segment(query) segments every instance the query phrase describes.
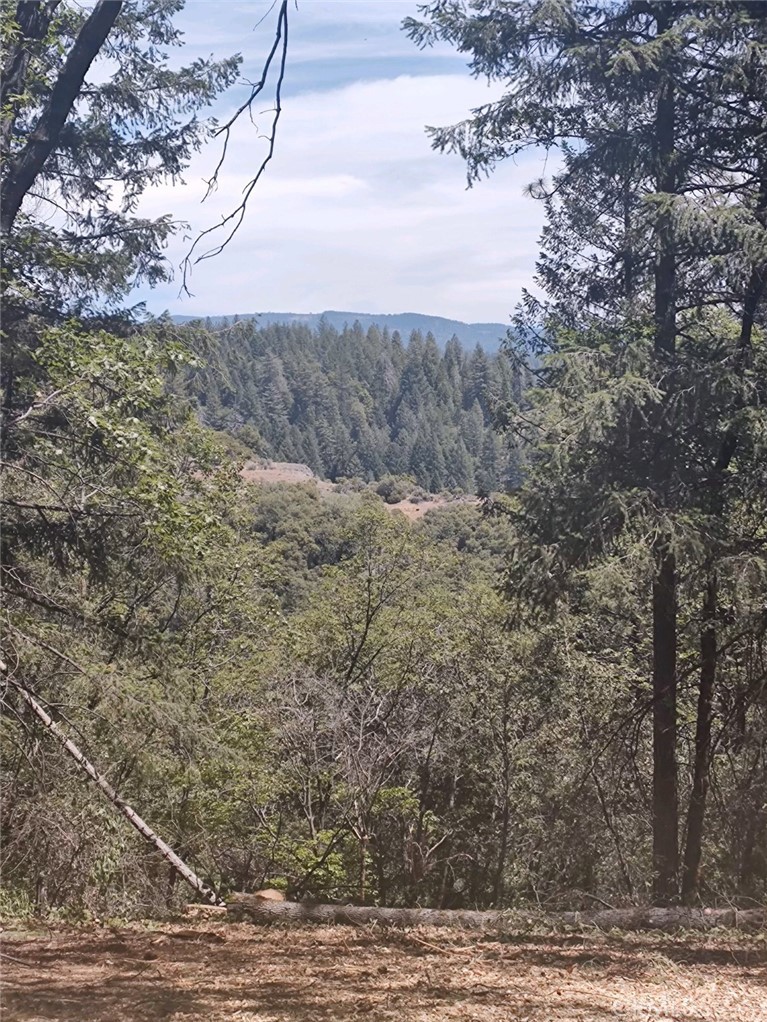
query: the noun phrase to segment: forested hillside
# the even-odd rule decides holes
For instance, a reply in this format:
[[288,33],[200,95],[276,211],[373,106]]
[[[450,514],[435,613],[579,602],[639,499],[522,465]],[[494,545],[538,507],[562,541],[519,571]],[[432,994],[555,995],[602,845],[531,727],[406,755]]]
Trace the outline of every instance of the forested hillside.
[[[3,290],[0,764],[4,775],[1,914],[70,920],[165,914],[186,902],[177,862],[185,860],[194,890],[213,899],[270,885],[293,895],[388,906],[523,907],[764,905],[767,889],[767,9],[763,3],[428,2],[404,26],[416,44],[449,43],[505,94],[454,125],[431,130],[435,148],[460,155],[474,185],[501,161],[558,149],[553,173],[530,190],[547,214],[534,285],[518,309],[525,349],[496,355],[355,326],[180,325],[136,311],[134,288],[171,277],[165,246],[181,226],[172,215],[142,216],[140,201],[158,185],[175,187],[212,130],[211,105],[238,80],[241,57],[184,58],[178,0],[68,1],[0,7]],[[406,475],[423,488],[491,492],[486,501],[447,499],[414,524],[384,504],[390,477]],[[257,487],[244,479],[243,464],[255,454],[306,463],[333,483]],[[295,6],[284,0],[271,11],[278,24],[270,59],[287,61],[287,20]],[[267,104],[257,81],[235,119]],[[227,230],[248,214],[236,195]],[[151,825],[136,834],[136,812]]]
[[506,356],[486,354],[480,347],[466,353],[454,337],[440,350],[433,336],[413,332],[405,344],[398,334],[372,326],[364,331],[358,322],[340,332],[325,322],[315,331],[301,325],[272,325],[261,329],[251,320],[214,331],[188,328],[189,341],[205,363],[187,375],[187,391],[194,399],[202,422],[213,429],[233,434],[261,455],[277,460],[307,464],[317,475],[335,481],[340,478],[379,479],[386,475],[409,475],[427,491],[457,490],[485,493],[517,485],[520,476],[518,454],[493,425],[499,411],[520,400],[523,374]]

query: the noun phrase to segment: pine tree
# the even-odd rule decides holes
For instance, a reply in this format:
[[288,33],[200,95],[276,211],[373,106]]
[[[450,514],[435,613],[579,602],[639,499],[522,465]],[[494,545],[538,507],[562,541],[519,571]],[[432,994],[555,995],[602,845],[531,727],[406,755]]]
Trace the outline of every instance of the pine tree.
[[450,488],[463,490],[468,493],[473,493],[475,489],[475,479],[472,460],[461,437],[459,435],[447,459],[447,484]]
[[518,3],[478,2],[423,5],[423,20],[405,23],[412,37],[421,44],[444,38],[471,55],[472,71],[506,83],[507,93],[462,124],[432,132],[436,148],[459,152],[467,160],[470,182],[531,145],[560,150],[562,163],[553,181],[532,187],[547,209],[538,279],[548,298],[525,297],[524,336],[538,336],[549,354],[537,376],[543,385],[532,412],[516,421],[534,453],[519,503],[516,586],[544,591],[585,563],[610,554],[639,534],[648,537],[651,553],[653,664],[653,883],[656,902],[673,901],[680,893],[677,691],[681,573],[698,578],[701,621],[701,672],[693,791],[688,816],[683,893],[687,901],[695,897],[711,739],[711,687],[723,661],[717,652],[716,565],[738,550],[743,558],[764,556],[763,536],[747,554],[740,508],[753,508],[764,476],[753,456],[762,445],[763,381],[757,369],[763,352],[755,326],[765,302],[765,65],[767,10],[762,3]]

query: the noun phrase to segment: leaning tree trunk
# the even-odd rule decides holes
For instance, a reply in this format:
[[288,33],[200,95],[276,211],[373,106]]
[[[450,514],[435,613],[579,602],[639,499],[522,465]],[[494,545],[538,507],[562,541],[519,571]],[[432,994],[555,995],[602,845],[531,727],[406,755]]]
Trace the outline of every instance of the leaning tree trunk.
[[478,911],[417,908],[393,908],[268,901],[256,895],[235,894],[227,906],[227,917],[235,921],[249,921],[261,924],[281,922],[358,925],[380,924],[398,927],[428,926],[485,929],[523,930],[535,925],[558,927],[596,927],[602,929],[642,930],[647,929],[672,930],[679,928],[706,929],[717,927],[759,929],[767,925],[767,911],[760,909],[743,910],[727,909],[706,910],[685,908],[615,909],[592,912],[566,912],[547,914],[493,910]]
[[[0,192],[0,229],[3,235],[10,234],[17,214],[25,197],[32,187],[47,160],[58,144],[65,124],[77,100],[90,67],[102,48],[110,31],[122,10],[124,0],[99,0],[82,26],[72,45],[44,106],[21,151],[8,160]],[[12,105],[0,112],[0,121],[5,125],[11,117],[9,133],[16,118]],[[17,78],[24,74],[26,67],[26,62],[17,70]],[[55,8],[49,5],[52,14]]]
[[[123,799],[69,738],[62,731],[57,724],[44,709],[32,693],[16,680],[8,677],[8,681],[46,729],[54,736],[68,754],[95,784],[106,798],[122,815],[175,869],[180,876],[198,893],[215,905],[224,904],[217,894],[197,876],[194,872],[151,828]],[[5,670],[5,665],[0,664],[0,669]]]

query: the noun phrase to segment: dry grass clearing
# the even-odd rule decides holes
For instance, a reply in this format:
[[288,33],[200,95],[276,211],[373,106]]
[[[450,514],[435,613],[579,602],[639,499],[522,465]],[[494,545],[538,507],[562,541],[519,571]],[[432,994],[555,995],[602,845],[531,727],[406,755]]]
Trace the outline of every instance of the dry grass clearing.
[[767,955],[764,936],[750,937],[737,933],[677,937],[642,934],[499,938],[495,935],[427,929],[399,932],[340,927],[270,928],[210,922],[190,925],[128,926],[117,928],[61,928],[33,934],[19,931],[3,934],[3,1018],[9,1022],[156,1022],[298,1022],[359,1019],[404,1022],[524,1022],[767,1022]]
[[[243,467],[239,475],[248,482],[264,485],[314,485],[322,496],[340,492],[338,485],[318,478],[308,466],[295,463],[265,461],[248,461]],[[456,504],[464,504],[479,505],[477,497],[449,497],[433,494],[426,499],[415,503],[407,498],[392,504],[384,504],[385,508],[391,512],[399,512],[412,521],[419,520],[430,510]]]

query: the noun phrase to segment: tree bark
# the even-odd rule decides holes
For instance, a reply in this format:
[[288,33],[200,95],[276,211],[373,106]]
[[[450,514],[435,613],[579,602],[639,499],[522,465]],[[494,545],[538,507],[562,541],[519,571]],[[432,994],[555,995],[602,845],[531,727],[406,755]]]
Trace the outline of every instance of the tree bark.
[[665,541],[658,550],[657,573],[653,586],[653,796],[652,804],[653,832],[653,893],[655,903],[662,905],[672,902],[677,898],[679,861],[678,840],[678,806],[676,749],[677,727],[677,682],[676,671],[677,649],[677,585],[675,556]]
[[56,9],[62,0],[50,0],[42,3],[37,0],[21,0],[17,4],[14,18],[18,31],[13,43],[7,49],[0,79],[0,155],[4,161],[7,157],[12,135],[19,109],[19,98],[24,92],[28,67],[34,43],[41,41],[47,32]]
[[[662,536],[656,541],[652,604],[653,628],[653,893],[655,903],[662,905],[675,902],[678,892],[678,806],[676,749],[677,735],[677,582],[676,563],[670,537]],[[654,352],[664,374],[674,357],[676,345],[676,291],[677,259],[672,211],[666,206],[660,210],[655,228],[654,329]],[[675,86],[673,78],[667,73],[660,79],[655,118],[656,154],[656,190],[666,204],[677,191],[675,156],[676,131]],[[673,423],[664,421],[665,401],[656,418],[656,453],[652,469],[659,506],[665,507],[667,502],[663,495],[675,471]],[[674,16],[672,5],[660,5],[657,17],[657,36],[670,29]]]
[[688,811],[682,886],[682,899],[684,904],[693,905],[699,896],[703,830],[710,768],[713,693],[717,666],[717,645],[716,624],[717,602],[717,579],[715,571],[711,569],[708,576],[704,599],[700,641],[701,659],[697,713],[693,785]]
[[265,901],[255,895],[236,894],[227,905],[227,918],[236,921],[248,921],[265,924],[276,922],[364,925],[375,923],[398,927],[428,926],[476,928],[527,929],[532,925],[580,927],[617,928],[627,930],[659,929],[670,930],[680,928],[707,929],[715,927],[761,928],[767,925],[767,911],[760,909],[745,910],[725,909],[655,908],[645,909],[635,908],[607,910],[592,912],[564,912],[548,914],[489,910],[482,911],[417,908],[395,908]]
[[81,90],[86,74],[105,41],[123,6],[123,0],[99,0],[82,27],[67,57],[37,122],[21,151],[9,161],[3,180],[0,198],[0,228],[5,236],[10,233],[24,198],[32,186],[58,141],[62,129]]
[[508,794],[505,794],[501,817],[501,823],[497,866],[494,885],[494,903],[498,906],[503,905],[505,893],[505,877],[510,825],[510,810]]
[[[673,220],[670,208],[666,207],[659,212],[655,233],[656,237],[654,310],[655,328],[654,346],[656,352],[672,356],[675,350],[676,334],[676,294],[677,254],[675,248]],[[673,79],[668,78],[661,83],[656,112],[657,166],[656,190],[665,197],[665,203],[676,192],[677,184],[674,163],[675,131],[675,89]]]
[[81,752],[78,748],[62,731],[29,690],[12,678],[8,677],[8,681],[46,729],[54,736],[68,754],[95,784],[106,798],[139,833],[174,867],[177,872],[193,889],[215,905],[223,904],[215,892],[202,881],[194,872],[149,826],[123,799]]

